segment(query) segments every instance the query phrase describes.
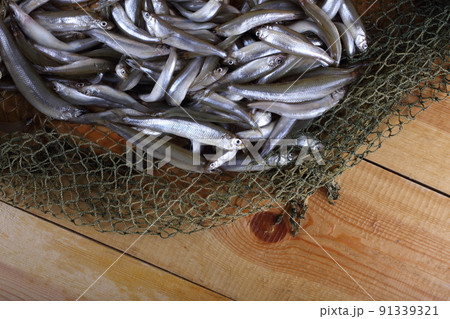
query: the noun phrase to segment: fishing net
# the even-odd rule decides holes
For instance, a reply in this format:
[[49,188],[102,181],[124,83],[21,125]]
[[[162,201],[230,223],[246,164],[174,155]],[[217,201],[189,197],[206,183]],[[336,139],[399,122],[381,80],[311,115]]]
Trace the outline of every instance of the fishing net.
[[[320,151],[321,161],[304,161],[302,165],[290,164],[261,172],[206,174],[187,172],[168,165],[159,168],[155,166],[152,175],[127,165],[125,141],[116,134],[100,126],[76,125],[54,121],[38,116],[34,118],[33,124],[20,133],[0,133],[0,199],[13,205],[27,209],[34,208],[57,217],[64,217],[79,225],[89,225],[102,232],[117,232],[123,234],[151,234],[168,237],[180,232],[189,233],[226,224],[242,217],[281,205],[291,214],[292,232],[296,232],[307,208],[307,199],[320,187],[327,187],[331,201],[337,198],[339,186],[334,182],[335,178],[380,147],[384,140],[399,133],[403,125],[413,119],[434,102],[447,97],[449,93],[450,2],[446,0],[436,1],[421,1],[405,0],[397,1],[355,1],[366,23],[371,48],[365,54],[342,62],[343,66],[363,62],[367,65],[362,77],[352,85],[346,97],[337,107],[292,133],[292,138],[305,135],[320,140],[324,147]],[[35,112],[18,93],[1,91],[3,98],[0,107],[0,122],[32,118]]]

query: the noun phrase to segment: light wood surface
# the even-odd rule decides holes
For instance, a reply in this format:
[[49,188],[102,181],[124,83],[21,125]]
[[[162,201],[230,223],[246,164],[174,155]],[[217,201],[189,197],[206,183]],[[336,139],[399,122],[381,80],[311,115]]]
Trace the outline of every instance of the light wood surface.
[[368,156],[368,159],[397,172],[414,180],[418,181],[450,195],[450,150],[449,146],[450,132],[450,98],[440,103],[433,105],[423,113],[419,114],[416,120],[406,125],[401,133],[387,140],[379,150]]
[[[380,167],[365,161],[346,172],[339,180],[342,186],[341,197],[334,206],[329,204],[322,190],[309,199],[309,210],[303,223],[303,229],[295,239],[286,233],[285,222],[276,227],[272,227],[273,215],[262,214],[239,220],[230,225],[189,235],[180,235],[168,240],[144,235],[85,295],[85,299],[158,299],[162,296],[172,299],[209,299],[225,297],[242,300],[368,300],[372,297],[377,300],[447,300],[450,295],[450,221],[450,199],[441,193],[448,189],[450,181],[447,177],[439,184],[431,184],[435,178],[428,179],[428,173],[417,173],[418,149],[427,149],[424,143],[441,134],[442,149],[450,149],[450,134],[437,119],[447,117],[448,104],[440,103],[423,113],[398,136],[388,141],[378,152],[385,152],[380,158],[370,157]],[[98,274],[105,270],[119,252],[127,249],[139,237],[105,233],[99,233],[88,227],[75,226],[66,220],[58,220],[35,211],[31,213],[58,223],[55,225],[1,203],[0,260],[1,298],[44,299],[73,299],[91,284]],[[445,177],[444,161],[435,160],[430,165],[433,176]],[[405,175],[419,182],[439,189],[440,193],[400,176]],[[137,292],[142,282],[147,282],[153,289]],[[423,134],[423,139],[406,138],[408,134]],[[435,113],[432,120],[426,120],[427,111]],[[81,277],[80,272],[86,270],[89,276]],[[162,278],[152,283],[156,273]],[[425,131],[419,121],[427,123]],[[399,143],[389,147],[389,143]]]
[[[115,250],[57,226],[0,202],[0,300],[75,300],[116,260],[120,257],[121,253]],[[139,300],[222,300],[227,298],[156,268],[134,258],[125,255],[104,274],[80,300],[122,300],[126,299]]]
[[[189,235],[179,235],[171,239],[144,236],[129,250],[129,254],[234,299],[247,300],[302,300],[331,299],[335,300],[371,299],[323,250],[320,245],[376,300],[385,299],[407,300],[416,299],[446,299],[450,295],[448,259],[450,261],[449,222],[450,202],[446,197],[368,163],[363,163],[344,174],[341,180],[343,187],[339,201],[333,206],[328,203],[324,192],[319,192],[309,200],[310,209],[303,223],[304,230],[294,239],[288,234],[278,242],[268,243],[257,237],[250,229],[253,217],[242,219],[230,225]],[[126,250],[137,237],[97,232],[88,227],[76,227],[65,221],[61,221],[64,225],[120,250]]]

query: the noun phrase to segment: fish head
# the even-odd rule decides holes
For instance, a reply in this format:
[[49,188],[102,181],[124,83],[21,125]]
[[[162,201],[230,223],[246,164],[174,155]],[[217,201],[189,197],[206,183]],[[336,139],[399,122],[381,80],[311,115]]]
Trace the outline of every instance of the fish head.
[[209,171],[213,171],[219,167],[218,162],[216,161],[209,163],[207,167],[208,172]]
[[241,139],[232,137],[232,138],[227,139],[228,149],[233,150],[237,150],[245,148],[245,146],[242,140]]
[[358,48],[360,52],[364,52],[368,49],[368,45],[366,36],[364,35],[357,35],[355,39],[355,44],[357,48]]
[[236,60],[234,58],[228,57],[226,58],[225,58],[223,62],[226,64],[231,66],[236,64]]
[[257,29],[255,33],[256,37],[257,37],[261,40],[265,39],[267,37],[269,29],[266,27],[261,27]]
[[276,54],[278,55],[271,56],[268,61],[269,66],[272,67],[276,67],[284,63],[286,59],[286,55],[282,54]]
[[213,72],[213,76],[215,79],[219,79],[223,77],[228,71],[228,67],[218,67],[220,68],[216,68]]
[[99,28],[106,30],[110,30],[114,28],[114,24],[112,22],[101,19],[95,19],[94,22],[95,25]]
[[115,70],[116,74],[122,79],[127,79],[129,75],[129,70],[121,63],[120,63],[116,65]]
[[64,90],[65,86],[63,84],[56,81],[52,81],[53,89],[56,92],[60,92]]
[[94,96],[98,94],[98,89],[93,86],[84,86],[86,87],[82,87],[79,91],[83,93],[84,94],[91,96]]
[[346,92],[346,89],[345,88],[341,88],[335,91],[331,94],[333,99],[335,100],[339,100],[343,98]]
[[287,164],[288,163],[294,161],[296,158],[296,154],[292,152],[290,153],[288,153],[285,158]]
[[86,86],[86,83],[82,81],[78,81],[72,85],[74,87],[78,89],[80,89]]
[[146,11],[142,11],[142,16],[147,23],[151,24],[155,24],[157,20],[156,21],[156,16],[153,14]]

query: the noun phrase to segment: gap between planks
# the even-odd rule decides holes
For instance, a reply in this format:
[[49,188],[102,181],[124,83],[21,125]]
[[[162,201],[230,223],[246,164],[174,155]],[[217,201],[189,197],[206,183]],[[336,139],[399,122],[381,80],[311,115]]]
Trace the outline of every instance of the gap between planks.
[[[189,281],[191,283],[214,292],[220,293],[224,296],[229,295],[236,299],[240,298],[243,299],[258,295],[249,293],[245,294],[234,292],[226,289],[226,288],[215,285],[214,282],[209,282],[206,280],[192,274],[187,273],[178,267],[172,267],[168,264],[161,263],[161,261],[157,259],[150,259],[147,253],[142,253],[142,248],[138,247],[135,252],[132,251],[124,256],[130,257],[140,261],[178,278]],[[75,226],[66,220],[59,220],[55,223],[54,219],[39,212],[32,212],[32,214],[41,218],[46,221],[50,221],[53,225],[61,227],[68,231],[93,241],[99,244],[115,250],[117,252],[122,252],[127,248],[123,244],[123,235],[120,240],[112,239],[113,244],[109,244],[110,238],[109,236],[116,238],[116,234],[101,234],[83,227]],[[360,166],[365,166],[369,171],[371,166],[376,167],[380,170],[379,174],[389,176],[389,174],[395,175],[403,183],[411,182],[423,188],[433,189],[431,188],[433,187],[419,180],[415,180],[412,178],[409,170],[410,169],[406,164],[407,174],[404,174],[405,167],[402,167],[403,171],[401,172],[397,171],[390,165],[384,166],[385,162],[381,161],[383,164],[378,161],[367,160],[349,171],[358,170]],[[212,234],[219,234],[221,238],[227,241],[232,240],[229,238],[223,237],[224,232],[226,233],[228,229],[242,229],[243,225],[248,222],[244,220],[235,222],[236,227],[232,226],[226,226],[222,229],[216,229],[211,231]],[[394,149],[396,144],[401,143],[401,137],[406,135],[408,130],[412,130],[414,124],[422,120],[421,114],[415,122],[408,124],[405,128],[405,132],[396,137],[385,142],[383,146],[392,141],[398,140],[394,144]],[[181,245],[183,235],[179,235],[172,240]],[[325,197],[322,193],[321,199],[319,200],[320,206],[327,205]],[[195,234],[191,236],[202,238],[204,237],[209,238],[209,236],[200,234],[195,236]],[[144,236],[147,237],[142,241],[159,242],[158,240],[147,239],[148,236]],[[426,114],[436,108],[436,104],[424,113]],[[317,196],[315,196],[313,203],[317,203]],[[373,154],[381,154],[382,149]],[[436,116],[430,116],[428,117],[436,120]],[[445,193],[439,192],[435,192],[441,195],[445,195]],[[289,282],[285,285],[289,290]],[[185,252],[186,253],[190,252],[186,247]],[[430,124],[429,118],[426,122]],[[332,253],[339,253],[337,250]],[[310,210],[309,214],[314,214]],[[249,231],[245,227],[243,229]],[[315,235],[320,236],[320,233]],[[136,237],[131,236],[131,239]],[[286,293],[285,296],[289,297]],[[436,126],[434,123],[432,126]],[[344,175],[348,173],[347,171]]]
[[190,283],[194,285],[218,295],[224,298],[224,300],[233,300],[232,298],[216,292],[208,288],[198,284],[160,267],[138,257],[125,252],[126,249],[122,250],[99,240],[93,237],[87,235],[81,232],[77,231],[78,227],[74,228],[70,228],[63,224],[57,222],[63,220],[61,219],[53,218],[41,212],[36,211],[36,212],[24,210],[23,208],[11,206],[9,203],[0,200],[0,209],[3,203],[3,207],[4,206],[31,216],[40,220],[43,222],[48,223],[72,234],[78,236],[95,243],[104,247],[115,251],[121,255],[123,254],[122,258],[126,257],[131,258],[137,261],[168,274],[179,279]]
[[[150,236],[145,236],[130,251],[130,255],[135,256],[171,273],[177,274],[183,278],[235,299],[263,299],[299,299],[298,291],[295,291],[292,285],[297,286],[288,280],[301,281],[302,285],[309,288],[308,294],[306,294],[305,299],[353,299],[364,298],[364,294],[356,287],[351,283],[349,278],[342,273],[338,272],[334,275],[339,279],[334,278],[330,283],[330,278],[324,275],[323,281],[329,283],[332,287],[343,285],[343,291],[337,296],[334,291],[318,291],[314,289],[312,285],[317,275],[314,271],[306,272],[307,278],[298,279],[303,275],[283,274],[286,270],[280,273],[271,271],[267,272],[265,268],[252,263],[248,264],[248,256],[242,259],[243,256],[239,256],[228,251],[225,247],[234,247],[236,250],[236,245],[251,246],[250,250],[246,254],[256,259],[258,263],[261,263],[261,257],[255,257],[261,254],[267,254],[264,258],[269,258],[264,263],[277,263],[270,258],[273,253],[272,259],[280,259],[277,253],[268,248],[266,244],[254,240],[246,225],[248,224],[249,219],[242,219],[231,225],[209,231],[205,231],[187,236],[181,234],[172,239],[168,239],[150,238]],[[405,188],[411,190],[415,189],[416,193],[402,195],[408,197],[412,195],[414,199],[422,192],[426,192],[432,197],[441,196],[422,187],[369,163],[362,162],[356,167],[351,169],[348,176],[356,176],[357,180],[352,177],[346,181],[349,183],[358,182],[359,176],[366,178],[367,173],[374,178],[378,179],[378,183],[382,183],[383,187],[391,187],[391,183],[395,181],[394,185],[401,189]],[[319,217],[317,212],[310,211],[305,225],[309,224],[317,218],[323,226],[312,226],[315,227],[322,227],[320,231],[313,233],[313,235],[323,242],[330,233],[325,229],[329,223],[326,219],[333,218],[335,214],[333,209],[326,201],[326,196],[322,193],[312,197],[312,201],[311,209],[319,207],[320,211]],[[89,238],[96,238],[102,243],[106,242],[120,250],[125,250],[136,236],[132,236],[128,237],[110,233],[102,234],[86,227],[75,226],[66,220],[60,220],[61,224],[67,225],[76,232],[81,232],[86,233]],[[298,238],[292,239],[288,239],[293,243],[288,243],[293,249],[308,252],[307,255],[314,253],[311,258],[318,258],[322,261],[311,261],[311,266],[324,268],[323,271],[328,272],[336,267],[328,257],[319,257],[324,253],[306,238],[300,234]],[[272,279],[262,279],[258,277],[253,277],[254,284],[269,292],[265,294],[256,292],[251,287],[247,287],[248,284],[252,285],[252,282],[244,283],[233,283],[242,286],[236,291],[230,288],[230,281],[234,281],[231,277],[241,275],[231,268],[238,268],[248,269],[248,267],[253,268],[256,273],[263,277],[266,275],[273,277]],[[392,291],[382,294],[382,299],[389,295],[395,299],[401,299],[402,297],[408,299],[420,299],[419,295],[426,298],[438,298],[439,294],[435,289],[431,294],[416,288],[415,295],[405,292],[413,287],[398,289],[391,286],[387,286]],[[401,253],[409,255],[416,254],[413,250],[422,249],[421,244],[415,243],[411,243],[409,236],[418,240],[422,237],[418,228],[407,235],[402,232],[400,233],[404,235],[394,234],[395,236],[399,236],[399,240],[406,241],[408,249]],[[340,258],[345,260],[350,257],[345,254],[349,251],[353,251],[353,244],[349,247],[349,243],[335,243],[326,241],[327,250],[331,250],[332,254]],[[372,233],[367,233],[367,230],[356,228],[352,226],[346,231],[350,231],[347,236],[359,238],[364,241],[371,237]],[[339,202],[333,207],[344,206],[338,215],[343,215],[341,222],[345,223],[346,219],[350,217],[348,209],[352,208],[347,196],[347,202]],[[359,199],[365,192],[366,196],[388,196],[387,200],[391,194],[389,192],[385,195],[377,194],[360,188],[366,184],[363,183],[357,190],[358,194],[357,197],[361,205],[370,205],[363,200]],[[387,226],[386,221],[379,222],[373,215],[367,220],[361,221],[364,225],[370,222],[371,218],[375,228],[378,229],[375,234],[387,231],[383,230]],[[425,275],[420,279],[429,283],[423,283],[429,285],[434,281],[436,286],[440,282],[439,275],[428,269],[425,271],[430,272],[429,276]],[[382,221],[385,217],[388,220],[401,218],[396,223],[401,222],[407,215],[404,207],[400,205],[404,210],[396,212],[402,216],[380,216]],[[417,210],[416,216],[412,216],[413,221],[415,219],[426,218],[420,216],[429,216],[427,211],[423,212],[423,206],[421,210]],[[230,254],[229,258],[217,255],[214,260],[209,260],[216,250],[220,250],[226,254]],[[428,259],[440,265],[439,257],[434,255],[428,257],[424,255],[420,259]],[[372,243],[365,248],[375,253],[379,244]],[[278,295],[273,295],[275,291],[280,291],[280,289],[284,289],[288,291],[292,290],[292,295],[285,292]],[[393,265],[401,263],[401,261],[389,255],[385,257],[392,260]],[[172,251],[174,256],[161,256],[162,251]],[[260,282],[261,280],[269,282],[275,286],[269,288]],[[388,265],[383,265],[389,269],[394,268],[393,272],[399,271],[398,267]],[[386,209],[391,208],[389,202],[380,205]],[[408,278],[408,274],[401,273],[396,275],[398,277]],[[375,275],[374,270],[369,267],[370,271],[375,278],[379,278],[379,275]],[[328,214],[333,213],[328,217],[322,216],[322,209]],[[436,240],[424,244],[427,245],[436,245]],[[275,250],[280,247],[276,243],[272,246]],[[418,206],[429,205],[423,202],[417,204]],[[186,268],[176,265],[179,264],[187,264]],[[332,229],[342,227],[338,225],[333,225]],[[287,263],[298,262],[293,260],[286,260]],[[366,278],[362,273],[357,272],[357,275]],[[351,191],[352,186],[348,184],[348,189]],[[424,230],[430,231],[428,225]],[[223,274],[217,277],[216,272]],[[377,214],[381,214],[384,212],[379,210]],[[149,247],[155,248],[153,253]],[[440,223],[431,222],[435,225],[439,225]],[[370,259],[376,257],[365,256]],[[368,201],[373,203],[374,198]],[[411,268],[408,263],[406,268]],[[384,182],[385,179],[392,182]],[[51,218],[49,215],[43,218]],[[351,254],[359,254],[357,251]],[[352,267],[351,264],[344,267]],[[289,270],[288,273],[292,273],[293,270]],[[273,280],[279,280],[279,282],[273,282]],[[393,245],[390,243],[386,242],[387,245]],[[405,229],[411,228],[413,226],[409,226]],[[285,268],[286,265],[278,267]],[[412,273],[412,268],[408,270]],[[431,279],[436,275],[436,279]],[[395,277],[391,280],[396,281]],[[433,217],[432,221],[437,218]],[[417,276],[420,277],[416,270]]]
[[0,238],[1,255],[0,264],[0,300],[75,300],[81,296],[81,300],[228,300],[228,298],[180,278],[127,255],[122,256],[121,263],[115,265],[89,290],[83,293],[121,254],[116,249],[112,249],[48,221],[1,202],[0,207]]
[[415,120],[405,125],[397,136],[394,136],[383,142],[380,149],[375,152],[370,154],[365,160],[385,168],[394,173],[423,185],[442,194],[450,194],[450,158],[449,154],[450,144],[450,97],[439,102],[435,102],[427,109],[417,116]]

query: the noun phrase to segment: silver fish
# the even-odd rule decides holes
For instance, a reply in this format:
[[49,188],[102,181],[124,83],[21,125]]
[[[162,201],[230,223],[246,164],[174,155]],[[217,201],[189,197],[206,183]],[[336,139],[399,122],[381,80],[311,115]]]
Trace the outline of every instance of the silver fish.
[[114,24],[93,13],[89,14],[85,11],[81,10],[73,10],[67,11],[58,11],[52,12],[46,11],[34,12],[31,16],[34,20],[46,29],[50,31],[64,32],[69,31],[83,31],[95,28],[101,28],[107,30],[111,30],[114,26]]
[[213,70],[206,74],[202,78],[197,81],[198,76],[195,80],[198,82],[194,81],[193,85],[189,88],[189,91],[192,92],[198,91],[204,89],[214,83],[223,78],[228,71],[228,68],[224,67],[226,68],[219,67],[219,68]]
[[292,82],[279,83],[255,85],[253,84],[233,84],[228,87],[230,91],[241,95],[247,98],[251,99],[289,103],[295,103],[312,100],[320,99],[349,84],[355,80],[357,75],[355,71],[351,73],[343,75],[333,75],[308,78]]
[[181,17],[168,15],[159,15],[159,18],[165,21],[174,27],[187,31],[202,30],[208,30],[213,28],[217,26],[217,24],[215,23],[210,22],[202,23],[197,23]]
[[166,99],[169,105],[180,105],[185,98],[189,88],[195,79],[200,69],[203,62],[203,57],[199,57],[194,59],[189,63],[187,65],[174,80],[169,89]]
[[328,15],[330,19],[333,19],[337,14],[342,4],[342,0],[325,0],[321,6],[321,9]]
[[204,55],[217,55],[223,58],[226,58],[226,52],[209,43],[199,39],[192,35],[180,29],[173,27],[156,15],[144,11],[143,16],[147,24],[147,28],[153,31],[156,36],[161,38],[162,42],[176,48]]
[[176,135],[205,144],[212,145],[228,150],[237,150],[242,149],[245,147],[241,140],[235,137],[229,132],[215,125],[203,123],[197,123],[189,120],[175,119],[166,119],[143,117],[124,117],[123,121],[129,124],[148,128],[153,130]]
[[47,66],[43,67],[37,66],[35,67],[42,73],[49,74],[66,76],[75,75],[85,75],[101,73],[109,71],[113,69],[114,65],[111,61],[100,59],[89,58],[87,59],[79,60],[65,65],[59,66]]
[[210,160],[210,162],[207,167],[208,171],[212,171],[217,169],[221,166],[230,161],[235,157],[238,151],[239,150],[230,150],[221,155],[219,152],[219,155]]
[[91,39],[86,39],[78,40],[68,43],[63,42],[59,40],[54,36],[47,29],[43,27],[35,21],[27,14],[16,4],[13,2],[9,2],[9,6],[13,13],[14,18],[18,23],[25,34],[39,44],[45,46],[55,49],[63,50],[68,51],[79,51],[88,48],[97,43]]
[[355,41],[352,36],[351,34],[345,26],[345,25],[339,22],[335,22],[335,24],[339,32],[344,48],[346,52],[349,57],[353,57],[356,52]]
[[307,101],[295,104],[264,101],[260,102],[255,102],[248,104],[248,108],[256,108],[278,114],[285,117],[300,120],[312,119],[320,116],[324,113],[338,104],[345,94],[345,89],[340,89],[318,100]]
[[257,83],[262,84],[271,83],[282,77],[288,72],[292,69],[296,67],[302,60],[305,60],[305,64],[306,63],[312,59],[304,58],[294,55],[288,55],[285,61],[280,67],[265,75],[258,79]]
[[261,41],[257,41],[252,43],[230,53],[224,63],[231,65],[236,64],[244,64],[253,60],[267,56],[283,52]]
[[100,97],[104,99],[130,107],[142,112],[148,112],[149,108],[146,107],[138,102],[133,98],[129,95],[123,92],[114,89],[108,86],[104,85],[100,85],[91,85],[83,87],[80,91],[85,94],[93,96]]
[[84,112],[59,97],[47,87],[43,80],[18,49],[13,38],[0,18],[0,55],[16,87],[28,102],[32,105],[39,111],[50,117],[61,120],[66,120],[80,116]]
[[140,14],[142,7],[143,1],[137,0],[124,0],[124,8],[127,15],[130,20],[133,24],[137,25],[139,20]]
[[[132,141],[133,144],[143,147],[144,152],[148,148],[153,146],[151,154],[155,159],[168,160],[169,164],[187,171],[192,171],[200,173],[206,173],[206,169],[204,167],[206,162],[202,156],[198,156],[189,151],[184,149],[177,145],[166,141],[158,145],[153,136],[151,141],[142,141],[143,138],[136,140],[136,136],[139,136],[139,130],[115,123],[105,123],[104,125],[124,138],[128,141]],[[167,159],[166,153],[170,152],[171,156]],[[141,146],[140,142],[144,142]],[[154,147],[155,143],[158,147]],[[198,164],[195,163],[197,160]]]
[[93,29],[85,32],[98,41],[104,43],[116,51],[128,56],[139,59],[147,59],[156,57],[160,56],[164,56],[169,54],[170,50],[167,46],[161,45],[155,45],[147,44],[130,39],[121,35],[106,31],[98,29]]
[[256,36],[267,44],[287,53],[297,55],[303,57],[309,57],[318,59],[326,65],[330,65],[335,63],[334,59],[331,58],[324,50],[320,48],[315,46],[306,39],[302,40],[300,38],[285,34],[278,31],[273,30],[269,28],[259,28],[256,32]]
[[136,69],[134,69],[130,71],[126,77],[122,79],[120,83],[118,83],[117,88],[120,91],[127,91],[132,89],[139,84],[140,81],[144,73],[140,70]]
[[254,161],[249,157],[244,158],[240,157],[235,163],[227,164],[222,165],[220,169],[227,172],[239,172],[262,171],[269,170],[278,167],[286,165],[294,161],[296,157],[292,154],[285,154],[281,155],[279,154],[275,154],[259,162]]
[[298,13],[290,11],[276,10],[260,10],[256,11],[249,12],[238,17],[215,28],[216,32],[219,36],[227,37],[242,34],[256,27],[266,24],[282,21],[294,20],[299,17]]
[[49,48],[36,44],[32,46],[38,51],[53,60],[60,63],[72,63],[77,61],[89,59],[89,58],[83,55],[78,54],[60,50]]
[[351,0],[343,0],[342,4],[339,11],[339,14],[344,24],[348,29],[350,33],[355,40],[355,44],[359,51],[364,52],[368,49],[366,30],[365,29],[363,23],[359,14]]
[[165,0],[151,0],[153,8],[155,14],[162,15],[168,15],[170,14],[170,10]]
[[244,139],[251,141],[257,141],[263,139],[267,139],[273,130],[274,126],[275,126],[275,122],[273,122],[261,127],[260,126],[259,130],[255,130],[255,129],[237,132],[236,134],[239,138]]
[[169,85],[172,78],[178,56],[177,55],[175,48],[170,48],[171,51],[167,60],[166,65],[160,75],[153,88],[151,92],[147,94],[143,94],[139,95],[140,99],[146,102],[152,102],[162,100],[165,95]]
[[193,95],[192,99],[196,100],[199,103],[204,104],[216,110],[230,114],[234,115],[242,120],[246,123],[253,127],[257,127],[257,125],[242,106],[220,95],[213,91],[207,91],[201,91]]
[[125,105],[117,103],[98,97],[84,94],[76,89],[57,81],[52,81],[54,91],[60,95],[62,99],[66,101],[75,105],[88,106],[95,106],[109,108],[124,108]]
[[120,30],[126,34],[130,37],[142,42],[149,43],[153,43],[153,44],[161,42],[159,38],[151,36],[148,32],[136,26],[119,3],[115,3],[111,9],[111,13],[113,18]]
[[24,0],[20,5],[24,12],[25,12],[28,14],[48,2],[50,1],[48,0]]
[[215,17],[218,13],[222,6],[222,0],[210,0],[201,8],[194,12],[191,12],[185,9],[180,5],[175,2],[173,4],[182,15],[187,18],[193,21],[198,22],[205,22],[209,21]]
[[338,65],[340,61],[342,52],[342,47],[338,31],[334,23],[332,22],[330,17],[319,7],[311,0],[299,0],[301,6],[307,15],[312,19],[318,24],[320,25],[324,32],[331,47],[332,53],[332,58],[336,61],[336,65]]
[[287,118],[282,116],[276,123],[272,131],[266,141],[263,145],[260,152],[260,157],[264,157],[270,153],[277,145],[278,141],[285,138],[291,131],[297,121],[296,119]]
[[264,57],[251,61],[243,65],[225,76],[214,84],[208,89],[213,89],[227,83],[245,83],[250,82],[259,78],[269,73],[273,70],[281,66],[286,60],[286,55],[282,54],[277,54],[272,56]]

